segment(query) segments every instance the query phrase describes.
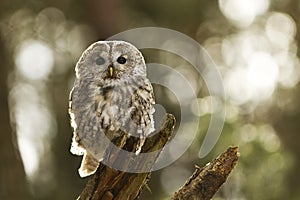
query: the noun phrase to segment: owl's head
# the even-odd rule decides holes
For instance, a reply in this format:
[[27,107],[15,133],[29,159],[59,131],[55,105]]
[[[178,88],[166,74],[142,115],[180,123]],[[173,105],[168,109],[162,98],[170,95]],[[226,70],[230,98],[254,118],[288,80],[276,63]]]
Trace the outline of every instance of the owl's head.
[[140,51],[130,43],[122,41],[98,41],[89,46],[84,52],[78,62],[76,66],[76,75],[78,78],[87,77],[95,79],[108,81],[126,80],[135,76],[146,76],[146,68],[144,59]]

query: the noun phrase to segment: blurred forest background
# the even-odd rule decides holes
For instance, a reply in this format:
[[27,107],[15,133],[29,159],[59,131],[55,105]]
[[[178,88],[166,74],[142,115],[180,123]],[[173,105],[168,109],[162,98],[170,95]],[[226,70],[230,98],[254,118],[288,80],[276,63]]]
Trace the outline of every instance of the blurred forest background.
[[[193,172],[195,164],[202,166],[231,145],[239,145],[241,156],[238,165],[214,199],[247,199],[274,200],[279,199],[300,200],[300,147],[300,86],[299,39],[300,1],[294,0],[196,0],[175,1],[171,0],[131,1],[107,0],[0,0],[0,128],[0,200],[21,199],[58,200],[75,199],[84,187],[87,179],[81,179],[77,172],[82,157],[73,156],[69,151],[72,134],[67,111],[68,105],[68,95],[74,80],[74,67],[82,52],[88,45],[97,40],[101,40],[127,29],[146,26],[157,26],[177,30],[197,40],[208,52],[218,67],[223,79],[227,96],[226,107],[227,111],[225,124],[221,137],[212,152],[202,160],[198,156],[199,148],[208,125],[211,113],[209,94],[205,93],[204,86],[199,87],[198,105],[200,109],[200,119],[199,134],[189,150],[178,160],[166,168],[153,172],[149,185],[153,193],[144,190],[140,199],[167,199]],[[164,55],[145,53],[146,60],[164,63],[184,70],[185,62],[169,59],[165,59]],[[156,91],[156,100],[166,105],[169,113],[176,109],[170,95],[166,97],[163,92]],[[195,77],[192,71],[184,71],[195,83],[200,82],[200,77]]]

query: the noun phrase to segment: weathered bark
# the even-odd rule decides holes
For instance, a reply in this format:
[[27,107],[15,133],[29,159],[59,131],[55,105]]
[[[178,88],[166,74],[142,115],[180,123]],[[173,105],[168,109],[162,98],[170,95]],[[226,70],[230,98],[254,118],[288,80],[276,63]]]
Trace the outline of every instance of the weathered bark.
[[217,192],[220,187],[226,180],[228,176],[237,163],[239,155],[237,147],[230,147],[216,159],[202,168],[197,167],[194,173],[180,190],[175,193],[171,200],[207,200],[211,199],[216,192]]
[[[142,189],[146,185],[151,173],[129,173],[116,170],[102,164],[101,164],[97,171],[89,180],[86,186],[80,195],[79,200],[132,200],[137,199]],[[231,171],[237,163],[238,157],[237,147],[230,147],[216,159],[211,164],[207,165],[201,169],[197,168],[193,175],[179,191],[174,194],[171,200],[181,200],[198,199],[203,200],[210,199],[216,193],[219,188],[225,181]],[[160,132],[149,138],[147,138],[142,150],[143,153],[150,152],[161,149],[168,141],[172,135],[175,124],[175,119],[172,115],[168,115]],[[116,140],[112,142],[130,151],[135,148],[131,140],[122,135]],[[149,165],[149,159],[142,161],[139,167]],[[128,166],[130,161],[122,160],[123,166]],[[116,162],[118,161],[118,151],[113,156]],[[150,162],[152,167],[157,157],[153,157]]]
[[[89,180],[86,186],[78,199],[85,200],[89,199],[94,200],[107,200],[111,199],[118,200],[131,200],[137,198],[142,188],[146,185],[150,175],[150,172],[146,173],[128,173],[116,170],[102,164],[101,164],[97,171]],[[166,118],[165,122],[161,131],[153,136],[146,139],[145,143],[142,149],[142,153],[151,152],[162,149],[169,139],[172,134],[175,124],[175,120],[174,116],[169,114]],[[113,142],[119,146],[123,146],[124,141],[126,140],[125,149],[132,151],[134,148],[131,141],[124,136],[117,139],[119,140]],[[153,165],[157,157],[153,157],[152,159],[148,157],[149,158],[140,163],[138,167],[141,168],[151,165]],[[129,161],[123,161],[125,166],[130,164]],[[118,161],[117,155],[113,155]]]

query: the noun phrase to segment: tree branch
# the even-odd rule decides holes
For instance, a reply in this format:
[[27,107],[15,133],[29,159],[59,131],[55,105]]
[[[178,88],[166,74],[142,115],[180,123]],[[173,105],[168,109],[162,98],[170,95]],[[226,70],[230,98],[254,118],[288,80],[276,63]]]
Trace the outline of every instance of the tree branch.
[[[80,200],[132,200],[137,199],[142,189],[147,183],[150,177],[151,172],[143,173],[129,173],[117,170],[101,164],[95,174],[90,177],[86,186],[78,198]],[[171,200],[181,200],[192,199],[207,200],[211,198],[225,181],[231,171],[237,163],[238,157],[237,147],[230,147],[216,159],[211,163],[202,168],[196,167],[196,171],[179,191],[175,193]],[[157,150],[161,150],[169,140],[173,132],[175,124],[175,119],[173,115],[168,114],[162,128],[158,133],[151,137],[147,138],[143,147],[142,153],[152,152]],[[119,146],[129,151],[134,151],[136,142],[133,137],[127,138],[127,135],[123,135],[113,140],[114,144]],[[130,161],[122,159],[120,162],[119,152],[110,152],[109,156],[114,158],[115,162],[124,166],[130,166]],[[153,166],[159,154],[156,154],[156,157],[146,159],[139,163],[138,169],[145,167]]]
[[[137,198],[141,190],[146,184],[149,178],[150,173],[128,173],[116,170],[102,164],[101,164],[97,171],[89,180],[86,186],[80,195],[79,200],[85,200],[89,199],[94,200],[131,200]],[[175,124],[175,119],[173,115],[168,114],[165,121],[162,129],[158,133],[151,137],[147,138],[141,152],[143,153],[152,152],[157,150],[161,150],[170,138],[173,132]],[[130,151],[134,149],[132,145],[134,141],[129,141],[133,138],[127,138],[123,135],[113,142],[118,145]],[[144,167],[148,168],[149,164],[153,165],[157,158],[158,154],[152,159],[143,160],[143,162],[138,164],[140,169]],[[118,157],[117,153],[113,152],[110,156],[115,157],[116,162],[118,161],[117,157]],[[124,166],[129,165],[129,161],[122,160]],[[124,145],[124,140],[127,142]]]
[[194,173],[181,189],[175,193],[171,200],[184,200],[188,199],[203,200],[207,200],[211,199],[216,192],[217,192],[220,187],[226,180],[230,173],[237,163],[239,155],[237,147],[230,147],[224,152],[216,159],[202,168],[197,167]]

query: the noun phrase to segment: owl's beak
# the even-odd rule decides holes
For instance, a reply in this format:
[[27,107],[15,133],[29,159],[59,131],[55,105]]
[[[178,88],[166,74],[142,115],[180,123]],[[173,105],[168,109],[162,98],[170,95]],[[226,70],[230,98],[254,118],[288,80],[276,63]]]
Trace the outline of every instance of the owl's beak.
[[113,65],[109,65],[108,69],[109,77],[113,77],[114,73],[114,66]]

